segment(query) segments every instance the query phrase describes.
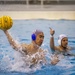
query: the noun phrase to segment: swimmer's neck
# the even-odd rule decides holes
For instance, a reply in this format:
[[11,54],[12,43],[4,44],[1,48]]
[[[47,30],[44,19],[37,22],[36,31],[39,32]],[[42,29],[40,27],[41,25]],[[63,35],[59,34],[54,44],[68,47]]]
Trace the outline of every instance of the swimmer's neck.
[[33,41],[31,42],[33,43],[31,43],[35,49],[39,49],[41,47],[39,46]]
[[62,50],[67,50],[67,47],[59,46]]

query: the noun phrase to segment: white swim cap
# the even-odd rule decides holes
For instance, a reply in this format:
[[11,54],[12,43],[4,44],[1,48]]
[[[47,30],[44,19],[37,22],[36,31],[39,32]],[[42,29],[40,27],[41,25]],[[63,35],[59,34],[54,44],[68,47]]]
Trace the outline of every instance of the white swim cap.
[[58,40],[58,44],[61,45],[61,42],[64,37],[68,37],[64,34],[60,34],[62,35],[59,35]]

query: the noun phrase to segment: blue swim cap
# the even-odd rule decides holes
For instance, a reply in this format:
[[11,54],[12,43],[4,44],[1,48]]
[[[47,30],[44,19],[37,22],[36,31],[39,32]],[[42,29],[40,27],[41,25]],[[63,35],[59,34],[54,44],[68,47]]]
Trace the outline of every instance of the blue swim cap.
[[40,33],[44,33],[40,30],[36,30],[32,33],[31,37],[34,42],[36,40],[36,36]]

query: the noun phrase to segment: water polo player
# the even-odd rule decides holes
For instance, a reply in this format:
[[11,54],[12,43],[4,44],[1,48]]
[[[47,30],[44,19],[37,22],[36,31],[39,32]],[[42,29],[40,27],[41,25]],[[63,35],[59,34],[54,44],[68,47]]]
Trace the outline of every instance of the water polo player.
[[36,55],[32,58],[31,63],[33,63],[34,64],[39,62],[40,61],[45,62],[46,63],[44,50],[43,50],[39,47],[42,45],[44,38],[44,33],[40,30],[36,30],[32,33],[31,37],[32,41],[30,44],[25,44],[27,43],[20,44],[16,43],[16,42],[9,33],[8,30],[4,30],[4,32],[6,35],[10,44],[11,44],[12,48],[22,53],[22,54],[29,55],[31,58],[34,54]]
[[60,54],[67,55],[74,55],[75,56],[74,54],[70,54],[69,51],[75,49],[74,47],[69,47],[68,44],[68,37],[64,34],[59,35],[58,40],[58,42],[59,46],[55,46],[54,41],[54,36],[53,36],[55,32],[54,30],[50,28],[50,32],[51,36],[50,41],[50,45],[52,52],[59,54],[62,53]]
[[[4,16],[3,20],[2,18],[3,22],[1,25],[1,28],[4,32],[6,35],[9,42],[13,49],[15,49],[15,50],[20,52],[21,53],[23,54],[21,55],[27,55],[31,58],[28,59],[31,59],[31,63],[34,64],[35,64],[41,61],[41,62],[46,63],[45,54],[44,50],[39,47],[42,45],[44,38],[44,33],[40,30],[35,30],[32,34],[31,36],[32,42],[29,44],[24,43],[22,44],[17,43],[12,37],[8,31],[8,28],[9,30],[12,26],[12,22],[10,18],[10,21],[7,15],[5,18]],[[54,64],[55,64],[55,63],[54,62]]]

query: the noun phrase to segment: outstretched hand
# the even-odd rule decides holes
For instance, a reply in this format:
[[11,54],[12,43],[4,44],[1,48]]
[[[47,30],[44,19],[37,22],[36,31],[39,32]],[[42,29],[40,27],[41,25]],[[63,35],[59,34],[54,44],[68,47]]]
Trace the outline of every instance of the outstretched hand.
[[54,31],[51,27],[50,30],[50,34],[53,36],[55,32],[55,29]]

